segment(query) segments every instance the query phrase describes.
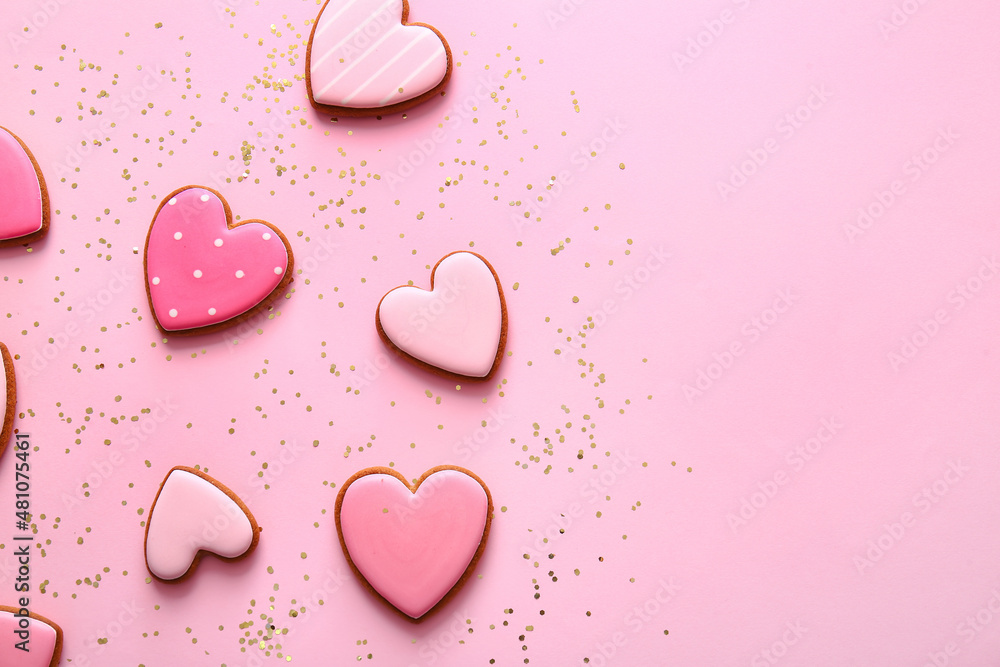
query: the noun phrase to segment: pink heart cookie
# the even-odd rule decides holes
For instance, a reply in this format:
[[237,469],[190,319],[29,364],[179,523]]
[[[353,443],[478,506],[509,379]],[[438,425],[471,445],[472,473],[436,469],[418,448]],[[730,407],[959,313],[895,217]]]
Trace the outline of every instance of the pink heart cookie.
[[15,135],[5,128],[0,127],[0,199],[3,203],[3,208],[0,212],[0,247],[25,244],[41,238],[47,233],[49,222],[49,201],[44,179],[38,165],[27,146]]
[[[25,613],[21,608],[0,605],[0,637],[4,637],[0,644],[0,665],[15,667],[57,667],[61,657],[63,636],[61,628],[49,619],[32,612]],[[27,643],[23,645],[27,650],[20,649],[18,645],[26,639]]]
[[178,583],[192,574],[204,552],[211,553],[227,561],[235,561],[246,557],[256,548],[261,530],[249,510],[236,494],[213,478],[194,468],[179,466],[172,469],[165,478],[150,509],[146,527],[144,551],[147,568],[156,579],[166,583]]
[[397,287],[386,294],[379,303],[376,313],[376,327],[382,340],[397,353],[427,370],[455,379],[486,380],[498,369],[505,348],[507,335],[507,310],[499,279],[493,267],[480,255],[465,250],[446,255],[432,270],[430,292],[411,286]]
[[16,386],[13,362],[8,350],[4,344],[0,342],[0,382],[0,457],[9,443],[13,427],[16,404]]
[[331,113],[349,116],[363,116],[400,111],[432,97],[444,88],[451,74],[452,56],[444,37],[434,27],[420,23],[407,23],[409,8],[406,0],[327,0],[313,26],[306,54],[306,84],[310,101],[315,108]]
[[170,194],[157,210],[147,236],[145,251],[146,289],[155,324],[163,333],[192,334],[208,332],[245,320],[277,298],[292,279],[293,255],[288,241],[280,231],[265,221],[251,220],[233,225],[231,210],[221,194],[211,189],[198,186],[186,186]]
[[442,605],[461,588],[483,553],[492,521],[493,506],[490,494],[483,481],[467,470],[451,466],[439,466],[428,471],[412,485],[393,469],[378,467],[363,469],[348,479],[338,495],[335,510],[335,519],[342,547],[352,569],[365,585],[393,607],[411,619],[418,620]]

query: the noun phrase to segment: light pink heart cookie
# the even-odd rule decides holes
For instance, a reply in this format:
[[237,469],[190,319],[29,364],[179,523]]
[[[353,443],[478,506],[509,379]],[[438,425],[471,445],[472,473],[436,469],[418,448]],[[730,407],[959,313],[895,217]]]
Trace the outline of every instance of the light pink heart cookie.
[[25,244],[37,240],[46,234],[49,223],[49,203],[47,190],[41,171],[27,146],[15,134],[0,126],[0,201],[4,202],[0,213],[0,247]]
[[441,33],[431,26],[420,23],[407,24],[409,8],[406,0],[327,0],[314,23],[307,49],[306,64],[306,84],[310,101],[315,108],[338,115],[359,116],[397,112],[426,100],[442,90],[450,77],[452,64],[450,48]]
[[157,210],[147,236],[145,251],[146,289],[155,324],[163,333],[186,334],[206,333],[245,320],[276,298],[291,281],[293,258],[289,242],[278,229],[263,221],[251,220],[233,225],[231,211],[221,194],[212,189],[198,186],[186,186],[170,194]]
[[397,353],[427,370],[455,379],[486,380],[498,369],[505,348],[507,335],[507,310],[499,278],[491,265],[480,255],[465,250],[446,255],[433,269],[431,277],[432,290],[428,292],[413,286],[401,286],[390,291],[381,299],[376,312],[376,328],[383,341]]
[[216,480],[197,469],[179,466],[172,469],[165,478],[150,509],[146,527],[144,552],[147,568],[156,579],[168,583],[180,582],[192,574],[205,551],[228,561],[235,561],[246,557],[256,548],[261,530],[249,510],[236,494]]
[[418,620],[442,605],[463,585],[478,561],[485,547],[492,520],[493,506],[490,494],[483,481],[467,470],[451,466],[441,466],[427,471],[413,486],[392,468],[374,467],[359,471],[346,482],[337,497],[335,518],[342,548],[354,572],[367,587],[410,619]]
[[[0,637],[4,637],[0,644],[0,665],[14,667],[57,667],[61,657],[63,637],[62,629],[49,619],[21,608],[0,605]],[[18,647],[23,646],[26,650]]]
[[9,443],[13,427],[16,404],[16,386],[13,362],[8,350],[4,344],[0,342],[0,457]]

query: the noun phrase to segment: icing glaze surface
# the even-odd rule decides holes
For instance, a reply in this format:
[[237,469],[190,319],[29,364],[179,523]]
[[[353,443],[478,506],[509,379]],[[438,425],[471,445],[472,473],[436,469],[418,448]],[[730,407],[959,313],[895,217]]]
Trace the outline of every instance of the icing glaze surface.
[[225,558],[234,558],[244,555],[253,544],[255,532],[250,520],[241,507],[220,488],[202,477],[184,470],[174,469],[168,474],[150,513],[145,547],[147,565],[152,573],[163,580],[177,579],[187,574],[199,550],[211,552]]
[[396,477],[388,474],[369,474],[354,480],[344,493],[339,515],[339,523],[345,546],[354,565],[372,587],[391,604],[412,618],[419,618],[436,605],[461,579],[483,540],[489,504],[487,493],[477,480],[457,470],[440,470],[429,475],[414,493]]
[[15,239],[35,233],[42,229],[44,217],[41,186],[33,163],[18,140],[7,130],[0,128],[0,201],[3,201],[3,207],[0,211],[0,240]]
[[280,236],[270,227],[260,222],[247,222],[228,228],[227,207],[217,194],[207,189],[193,187],[174,192],[159,210],[150,228],[146,251],[147,288],[154,313],[159,324],[166,332],[212,326],[240,316],[262,303],[283,280],[289,267],[289,253]]
[[446,257],[436,266],[432,277],[433,289],[428,291],[412,286],[398,287],[387,293],[379,304],[376,317],[379,327],[392,344],[407,354],[430,365],[457,375],[476,377],[488,377],[495,364],[503,330],[503,308],[499,284],[487,263],[473,252],[456,252]]
[[313,98],[322,105],[355,108],[376,108],[390,106],[419,96],[433,89],[443,81],[448,72],[448,55],[442,36],[426,25],[403,25],[405,9],[404,0],[330,0],[321,11],[311,40],[310,73]]
[[[36,618],[32,617],[25,619],[16,616],[14,612],[0,609],[0,635],[3,639],[0,643],[0,665],[15,667],[48,667],[56,662],[55,651],[59,636],[55,628]],[[22,639],[14,633],[23,629],[19,624],[21,620],[26,620],[29,637],[29,652],[15,648],[15,643]]]

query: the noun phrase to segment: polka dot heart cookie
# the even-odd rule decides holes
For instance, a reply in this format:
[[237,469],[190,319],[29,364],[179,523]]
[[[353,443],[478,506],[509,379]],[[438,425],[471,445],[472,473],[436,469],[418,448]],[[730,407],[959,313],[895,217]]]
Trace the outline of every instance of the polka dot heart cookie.
[[306,84],[310,101],[316,109],[343,116],[365,116],[401,111],[434,96],[442,90],[451,76],[452,54],[442,34],[430,25],[407,22],[409,8],[406,0],[327,0],[313,26],[306,54]]
[[171,193],[159,207],[150,226],[145,248],[145,267],[147,294],[156,325],[163,333],[190,334],[210,332],[246,319],[265,307],[282,292],[292,279],[293,254],[287,239],[279,230],[264,221],[254,220],[233,224],[231,210],[222,196],[214,190],[198,186],[187,186]]

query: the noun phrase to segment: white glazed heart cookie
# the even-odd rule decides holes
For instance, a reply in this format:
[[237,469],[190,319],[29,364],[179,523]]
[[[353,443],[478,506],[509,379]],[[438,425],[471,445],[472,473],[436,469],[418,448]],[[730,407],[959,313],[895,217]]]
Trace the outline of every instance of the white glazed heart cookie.
[[236,494],[213,478],[197,469],[179,466],[168,472],[154,500],[147,520],[144,550],[147,568],[152,576],[165,583],[178,583],[193,574],[203,552],[211,553],[229,562],[246,558],[257,546],[261,530],[249,510]]
[[455,379],[487,380],[497,371],[506,345],[507,331],[507,309],[499,279],[493,267],[480,255],[467,251],[458,251],[445,256],[432,270],[430,292],[411,286],[396,287],[383,297],[376,310],[376,328],[383,341],[400,356],[432,372]]

